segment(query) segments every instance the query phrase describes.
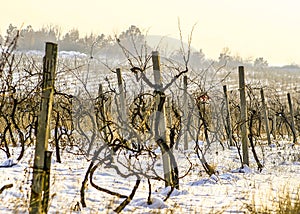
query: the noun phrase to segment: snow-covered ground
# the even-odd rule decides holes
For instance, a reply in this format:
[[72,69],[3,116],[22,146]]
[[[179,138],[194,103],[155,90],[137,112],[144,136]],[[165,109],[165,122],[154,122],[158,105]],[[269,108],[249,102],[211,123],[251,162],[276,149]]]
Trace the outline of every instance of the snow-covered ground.
[[[193,163],[193,167],[189,174],[180,180],[180,190],[174,190],[168,200],[164,201],[171,188],[165,188],[163,181],[152,181],[152,205],[147,205],[148,189],[147,179],[143,179],[133,199],[123,212],[128,213],[249,213],[251,205],[255,204],[257,210],[260,206],[271,208],[284,196],[284,192],[290,192],[292,198],[299,194],[300,180],[300,150],[297,146],[292,148],[289,143],[281,141],[281,145],[257,147],[260,159],[265,166],[261,172],[256,171],[256,163],[250,154],[251,165],[242,172],[238,170],[240,163],[236,147],[223,150],[216,142],[206,155],[208,162],[216,166],[218,174],[208,178],[192,149],[188,151],[179,151],[175,152],[181,176],[185,173],[189,165],[186,156]],[[80,187],[89,163],[84,157],[64,152],[62,156],[62,164],[56,163],[54,154],[52,159],[50,204],[49,213],[111,213],[123,200],[99,191],[94,188],[88,183],[86,194],[86,208],[82,208],[80,202]],[[5,190],[0,195],[0,213],[27,213],[30,194],[30,186],[32,177],[31,168],[33,161],[33,148],[28,148],[23,159],[17,163],[12,159],[6,160],[4,155],[1,156],[0,162],[3,166],[15,163],[14,167],[0,167],[0,188],[8,183],[14,186]],[[95,173],[94,182],[100,186],[126,195],[130,194],[135,182],[135,177],[125,179],[119,176],[112,170],[99,167]]]

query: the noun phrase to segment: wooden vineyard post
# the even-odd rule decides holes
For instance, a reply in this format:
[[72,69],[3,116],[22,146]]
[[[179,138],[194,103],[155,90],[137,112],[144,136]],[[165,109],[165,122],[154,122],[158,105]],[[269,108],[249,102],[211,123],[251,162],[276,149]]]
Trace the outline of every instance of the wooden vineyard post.
[[160,59],[159,55],[157,51],[153,51],[152,55],[153,67],[155,86],[156,86],[154,90],[155,90],[156,95],[155,99],[156,104],[155,121],[156,125],[155,129],[156,133],[155,134],[156,140],[160,138],[165,142],[166,142],[166,128],[165,107],[165,98],[166,100],[165,94],[161,91],[162,87],[161,75],[160,66]]
[[160,59],[159,54],[157,51],[153,51],[152,54],[153,70],[154,74],[155,88],[155,96],[156,110],[154,114],[155,119],[154,120],[154,124],[155,140],[158,144],[161,150],[162,154],[163,167],[165,183],[165,186],[172,186],[173,181],[172,180],[172,174],[171,163],[169,155],[169,146],[167,145],[166,136],[166,129],[165,106],[165,100],[166,98],[164,92],[161,90],[162,88],[161,74],[160,67]]
[[[171,97],[166,97],[165,108],[166,126],[165,124],[166,127],[170,127],[171,129],[172,125],[172,102],[170,98]],[[168,134],[170,133],[166,133],[166,137]]]
[[241,119],[240,124],[241,136],[242,146],[243,160],[243,164],[249,166],[249,158],[248,143],[247,124],[247,110],[246,99],[245,80],[244,68],[243,66],[239,66],[238,68],[239,74],[239,83],[240,99],[240,103]]
[[188,104],[187,87],[187,76],[184,76],[183,83],[184,81],[184,93],[183,97],[184,107],[183,105],[184,111],[184,134],[183,132],[184,136],[184,150],[187,150],[188,148]]
[[34,214],[38,213],[42,213],[45,211],[42,207],[43,195],[49,193],[49,181],[48,184],[48,189],[44,189],[45,173],[45,155],[48,148],[48,141],[50,134],[50,121],[53,101],[54,85],[55,73],[57,57],[57,44],[51,43],[46,43],[46,47],[44,60],[43,65],[43,83],[41,99],[40,110],[38,117],[38,123],[36,141],[34,161],[33,170],[33,178],[32,182],[30,204],[29,213]]
[[260,89],[262,103],[263,113],[266,129],[266,133],[268,142],[268,145],[271,145],[271,141],[269,127],[269,123],[267,110],[265,100],[263,88],[261,88],[261,91]]
[[289,109],[291,120],[290,119],[291,125],[291,126],[293,137],[293,144],[296,144],[297,142],[297,135],[295,127],[294,116],[293,107],[291,98],[290,93],[287,93],[287,97],[288,101]]
[[224,96],[225,100],[226,116],[226,132],[229,140],[229,144],[230,146],[234,146],[232,135],[232,132],[231,117],[229,103],[227,87],[225,84],[223,87]]
[[44,181],[44,185],[43,189],[44,193],[42,201],[42,208],[44,213],[46,213],[48,212],[48,208],[50,192],[50,177],[51,161],[52,151],[45,151],[44,169],[45,175]]

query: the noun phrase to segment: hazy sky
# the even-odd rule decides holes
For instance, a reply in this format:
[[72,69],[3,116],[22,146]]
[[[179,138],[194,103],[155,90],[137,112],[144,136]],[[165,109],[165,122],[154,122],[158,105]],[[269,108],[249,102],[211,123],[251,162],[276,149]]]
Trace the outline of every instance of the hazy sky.
[[3,34],[10,23],[20,27],[30,25],[36,30],[44,25],[60,25],[63,31],[77,28],[83,35],[90,32],[97,33],[111,34],[119,33],[129,28],[133,24],[144,30],[148,30],[148,34],[163,35],[179,38],[178,18],[180,18],[183,35],[186,41],[193,25],[197,23],[193,36],[192,44],[195,48],[203,50],[207,57],[216,59],[224,47],[228,47],[233,55],[239,55],[245,58],[263,57],[271,64],[286,64],[295,63],[300,64],[300,0],[150,0],[86,0],[82,1],[78,0],[0,0],[1,11],[0,18],[0,29]]

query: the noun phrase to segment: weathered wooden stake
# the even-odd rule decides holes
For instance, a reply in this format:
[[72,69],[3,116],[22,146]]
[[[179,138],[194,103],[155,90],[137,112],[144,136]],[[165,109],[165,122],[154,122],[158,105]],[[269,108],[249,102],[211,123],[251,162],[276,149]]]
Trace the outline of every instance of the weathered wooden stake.
[[43,213],[42,204],[42,199],[44,187],[44,182],[45,178],[44,167],[45,153],[48,148],[48,141],[50,134],[50,121],[53,101],[54,85],[55,75],[57,56],[57,44],[51,43],[46,43],[46,47],[44,60],[43,67],[43,78],[42,97],[40,108],[40,112],[38,116],[38,124],[37,131],[35,152],[33,170],[33,178],[32,182],[30,203],[29,214]]
[[243,164],[249,166],[249,158],[248,143],[247,124],[247,110],[246,99],[245,80],[244,68],[243,66],[239,66],[238,68],[239,74],[239,81],[240,99],[241,119],[241,123],[240,127],[241,131],[242,149],[243,155]]
[[262,87],[260,91],[261,95],[262,104],[263,112],[264,120],[265,122],[266,132],[268,143],[268,145],[271,145],[271,141],[269,127],[269,123],[268,114],[265,101],[264,92]]
[[184,134],[183,132],[184,136],[184,150],[187,150],[188,148],[188,104],[187,87],[187,76],[184,76],[183,83],[184,81],[184,93],[183,97],[184,107],[183,105],[184,111],[184,115],[183,113],[184,119]]
[[45,151],[44,169],[45,173],[44,183],[44,187],[43,189],[44,193],[42,203],[42,208],[44,213],[47,213],[48,211],[49,204],[50,188],[50,177],[51,161],[52,151]]
[[[166,117],[166,127],[170,127],[171,129],[172,125],[172,102],[169,96],[168,98],[167,96],[166,101],[165,109]],[[166,133],[166,135],[170,134],[171,133]],[[167,135],[166,138],[168,139]]]
[[232,135],[232,131],[231,118],[229,102],[228,95],[227,87],[225,84],[223,87],[224,96],[225,100],[226,116],[226,130],[227,136],[229,140],[229,144],[230,146],[234,146]]
[[166,129],[165,106],[164,104],[165,100],[165,96],[161,90],[162,88],[161,74],[160,67],[160,59],[159,54],[157,51],[153,51],[152,54],[153,69],[154,75],[154,79],[156,87],[155,90],[156,95],[155,99],[156,105],[156,111],[154,115],[155,119],[154,120],[155,140],[159,145],[162,152],[163,169],[164,171],[165,186],[171,186],[173,181],[172,180],[172,175],[171,162],[170,158],[168,154],[169,151],[165,150],[170,146],[167,145],[166,138]]
[[155,85],[156,85],[155,89],[156,97],[155,96],[156,102],[156,109],[159,109],[159,111],[156,111],[156,113],[155,118],[160,120],[156,121],[158,123],[158,127],[156,127],[158,132],[156,134],[156,139],[160,138],[163,139],[164,142],[166,142],[166,126],[165,107],[165,101],[163,103],[163,107],[162,105],[160,110],[159,107],[161,106],[159,106],[162,102],[162,100],[160,99],[164,98],[165,100],[165,95],[164,94],[160,94],[162,93],[161,88],[162,90],[162,84],[160,66],[160,59],[159,54],[157,51],[153,51],[152,56],[153,68]]

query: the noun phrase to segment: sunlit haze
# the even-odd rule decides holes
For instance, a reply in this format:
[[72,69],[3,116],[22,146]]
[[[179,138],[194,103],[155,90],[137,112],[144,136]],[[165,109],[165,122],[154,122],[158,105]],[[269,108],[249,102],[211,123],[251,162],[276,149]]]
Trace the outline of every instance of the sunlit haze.
[[3,34],[10,23],[18,27],[32,25],[34,29],[49,25],[59,25],[63,32],[76,27],[83,36],[90,33],[102,33],[106,35],[112,35],[127,30],[130,25],[135,25],[150,35],[170,36],[179,39],[178,18],[180,19],[183,36],[185,41],[195,23],[192,45],[197,49],[202,49],[208,58],[217,59],[223,48],[228,47],[233,55],[238,55],[245,59],[250,58],[264,57],[272,65],[279,65],[295,63],[300,65],[300,1],[296,0],[222,0],[154,0],[150,1],[138,0],[101,0],[87,0],[83,1],[65,0],[1,0],[1,5],[0,29]]

